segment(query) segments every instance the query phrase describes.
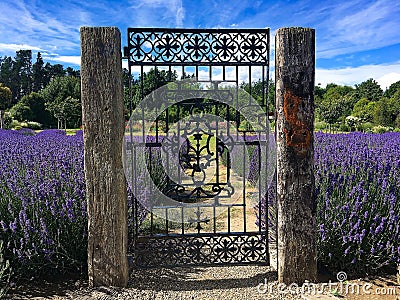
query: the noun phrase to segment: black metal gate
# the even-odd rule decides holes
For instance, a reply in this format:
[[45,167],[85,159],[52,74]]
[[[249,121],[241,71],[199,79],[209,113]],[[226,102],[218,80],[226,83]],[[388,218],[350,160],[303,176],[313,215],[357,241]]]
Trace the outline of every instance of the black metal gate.
[[269,264],[268,239],[268,158],[268,92],[269,70],[269,29],[214,29],[208,30],[198,29],[128,28],[128,46],[124,48],[124,56],[128,59],[130,79],[131,118],[126,131],[125,167],[130,182],[134,200],[130,207],[130,250],[137,267],[193,265],[244,264]]

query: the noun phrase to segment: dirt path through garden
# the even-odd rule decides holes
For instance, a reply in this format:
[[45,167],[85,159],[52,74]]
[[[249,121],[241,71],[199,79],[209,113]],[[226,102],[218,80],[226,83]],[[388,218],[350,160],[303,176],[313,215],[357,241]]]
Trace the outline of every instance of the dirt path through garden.
[[[255,206],[257,205],[258,197],[256,189],[248,184],[245,185],[245,192],[246,196],[245,203],[246,214],[244,214],[243,207],[238,207],[232,206],[230,210],[230,232],[244,232],[244,224],[246,224],[246,231],[258,231],[258,227],[256,224],[257,219]],[[222,204],[241,204],[244,202],[243,193],[243,178],[232,171],[230,172],[230,181],[234,189],[234,193],[232,197],[226,198],[222,197],[218,200]],[[216,208],[216,212],[217,216],[216,221],[216,232],[228,232],[228,209],[224,207],[222,208]],[[208,182],[215,182],[216,174],[215,166],[212,166],[205,169],[205,177]],[[208,218],[210,218],[210,222],[206,224],[202,223],[203,232],[213,232],[213,221],[211,218],[212,214],[210,209]],[[219,168],[219,177],[226,180],[227,174],[227,167],[220,163]],[[185,230],[188,233],[193,233],[197,232],[195,228],[196,224],[194,224]],[[215,199],[204,200],[202,203],[213,204]],[[191,179],[192,178],[184,180],[183,183],[192,184]],[[171,232],[180,233],[180,228],[171,231]]]

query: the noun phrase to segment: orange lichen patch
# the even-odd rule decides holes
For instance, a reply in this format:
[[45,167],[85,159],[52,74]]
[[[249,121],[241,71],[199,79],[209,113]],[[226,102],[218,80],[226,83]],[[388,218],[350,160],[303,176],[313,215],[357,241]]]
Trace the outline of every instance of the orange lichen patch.
[[299,107],[303,101],[301,97],[294,95],[291,90],[284,92],[284,104],[283,109],[286,120],[289,124],[290,130],[285,128],[284,130],[286,138],[286,144],[294,148],[297,153],[302,154],[306,153],[311,141],[311,133],[308,127],[298,118]]

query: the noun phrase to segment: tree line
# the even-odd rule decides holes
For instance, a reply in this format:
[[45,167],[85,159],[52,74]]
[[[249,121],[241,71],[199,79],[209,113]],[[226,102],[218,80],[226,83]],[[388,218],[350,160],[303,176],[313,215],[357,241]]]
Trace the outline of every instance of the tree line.
[[331,83],[324,88],[317,86],[315,89],[315,110],[317,120],[323,121],[329,125],[345,131],[354,130],[370,131],[372,127],[377,126],[385,127],[389,130],[396,128],[400,128],[400,81],[393,83],[389,88],[384,91],[374,79],[371,78],[353,87],[349,86],[343,86]]
[[30,127],[41,127],[45,128],[64,127],[75,127],[80,126],[81,121],[80,84],[80,72],[70,67],[65,68],[60,64],[56,64],[44,63],[41,53],[37,52],[36,62],[32,63],[32,50],[18,50],[14,58],[8,56],[0,57],[0,116],[1,126],[12,127],[18,127],[18,122],[30,123]]
[[[19,50],[14,58],[5,56],[0,58],[0,116],[1,126],[16,127],[23,122],[31,127],[54,128],[76,128],[81,125],[82,115],[81,111],[80,72],[69,67],[65,68],[60,64],[44,63],[41,53],[37,53],[36,61],[32,64],[32,50]],[[332,83],[323,88],[319,86],[315,86],[315,108],[316,124],[322,123],[342,131],[357,130],[370,131],[375,125],[390,129],[400,128],[400,81],[394,83],[384,91],[375,80],[371,78],[353,87],[339,85]],[[142,91],[145,95],[169,82],[179,80],[176,72],[161,70],[155,68],[136,79],[129,76],[128,70],[123,70],[125,112],[127,120],[131,111],[140,102]],[[252,96],[262,104],[262,95],[263,89],[268,89],[268,111],[274,111],[274,93],[275,87],[273,81],[265,82],[258,81],[252,83],[251,90],[248,83],[242,83],[241,87],[248,92],[252,91]],[[182,78],[191,78],[193,74],[183,74]],[[170,109],[171,118],[174,119],[174,111]]]

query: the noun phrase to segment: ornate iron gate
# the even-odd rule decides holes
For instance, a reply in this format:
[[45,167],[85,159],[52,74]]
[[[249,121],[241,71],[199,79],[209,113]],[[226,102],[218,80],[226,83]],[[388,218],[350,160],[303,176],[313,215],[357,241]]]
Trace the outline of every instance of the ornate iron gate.
[[131,225],[130,249],[137,267],[189,265],[244,264],[269,264],[268,239],[268,160],[268,116],[269,44],[269,29],[251,30],[223,29],[170,29],[128,28],[128,46],[124,48],[124,56],[129,60],[130,92],[132,104],[131,118],[126,133],[125,166],[134,196],[129,218]]

